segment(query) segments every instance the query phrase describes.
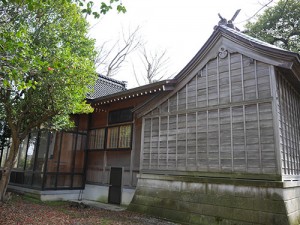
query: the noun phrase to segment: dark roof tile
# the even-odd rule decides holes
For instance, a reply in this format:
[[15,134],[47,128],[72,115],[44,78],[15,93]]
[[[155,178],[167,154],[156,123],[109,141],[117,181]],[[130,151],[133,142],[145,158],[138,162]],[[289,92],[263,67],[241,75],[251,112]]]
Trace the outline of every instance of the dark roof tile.
[[88,99],[93,99],[109,95],[119,92],[127,90],[126,87],[126,83],[121,81],[116,80],[99,74],[98,79],[95,84],[94,88],[94,92],[88,94]]

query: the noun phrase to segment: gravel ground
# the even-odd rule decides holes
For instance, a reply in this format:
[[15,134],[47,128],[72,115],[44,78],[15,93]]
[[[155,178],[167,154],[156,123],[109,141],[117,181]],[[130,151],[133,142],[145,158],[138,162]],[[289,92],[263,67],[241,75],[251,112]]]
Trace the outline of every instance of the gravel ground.
[[109,225],[176,225],[173,223],[133,212],[123,211],[118,212],[92,208],[90,207],[77,207],[67,202],[60,201],[56,202],[42,202],[38,200],[15,194],[13,195],[11,200],[6,203],[0,203],[0,225],[7,225],[63,225],[67,224],[78,225],[90,225],[94,224]]

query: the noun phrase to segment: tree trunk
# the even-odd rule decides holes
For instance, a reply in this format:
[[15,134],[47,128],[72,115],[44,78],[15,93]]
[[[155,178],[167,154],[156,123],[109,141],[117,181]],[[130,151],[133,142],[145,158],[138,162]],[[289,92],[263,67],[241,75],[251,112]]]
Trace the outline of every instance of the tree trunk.
[[7,159],[5,162],[4,167],[2,171],[2,176],[0,182],[0,202],[4,202],[6,199],[6,192],[7,188],[10,178],[11,171],[15,162],[16,158],[18,154],[19,144],[22,142],[14,135],[12,135],[12,142],[11,146],[9,150],[9,154]]

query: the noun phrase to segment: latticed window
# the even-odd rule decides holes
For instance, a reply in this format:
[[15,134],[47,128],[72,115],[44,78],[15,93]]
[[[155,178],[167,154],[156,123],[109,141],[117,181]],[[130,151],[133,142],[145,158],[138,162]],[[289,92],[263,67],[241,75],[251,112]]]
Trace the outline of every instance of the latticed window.
[[118,128],[120,127],[110,127],[112,128],[108,128],[107,143],[107,148],[117,148],[118,146]]
[[89,149],[104,149],[105,137],[105,128],[100,128],[102,129],[95,129],[90,131],[89,134]]
[[123,125],[115,127],[112,127],[108,128],[107,143],[107,148],[110,149],[119,149],[130,148],[131,146],[131,138],[132,130],[132,126],[131,124],[129,125]]
[[125,109],[117,110],[109,112],[108,121],[109,124],[115,124],[120,123],[129,122],[133,120],[133,116],[132,112],[130,108]]
[[89,140],[88,149],[93,150],[107,150],[130,149],[132,141],[132,129],[133,125],[132,123],[133,117],[131,109],[123,109],[109,112],[108,119],[108,126],[103,128],[95,129],[89,131]]
[[125,126],[120,126],[119,129],[119,146],[117,147],[122,148],[130,148],[131,146],[131,142],[132,126],[130,125],[123,125]]

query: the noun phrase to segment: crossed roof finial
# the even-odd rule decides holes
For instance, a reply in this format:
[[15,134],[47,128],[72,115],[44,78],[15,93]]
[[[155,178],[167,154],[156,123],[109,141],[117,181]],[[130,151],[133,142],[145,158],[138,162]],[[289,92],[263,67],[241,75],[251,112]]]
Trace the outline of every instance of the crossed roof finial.
[[238,15],[241,10],[242,9],[238,9],[235,13],[231,19],[232,20],[227,20],[226,18],[222,17],[220,13],[218,13],[218,15],[220,19],[220,22],[219,20],[218,25],[224,25],[231,28],[239,31],[239,29],[234,26],[233,22]]

